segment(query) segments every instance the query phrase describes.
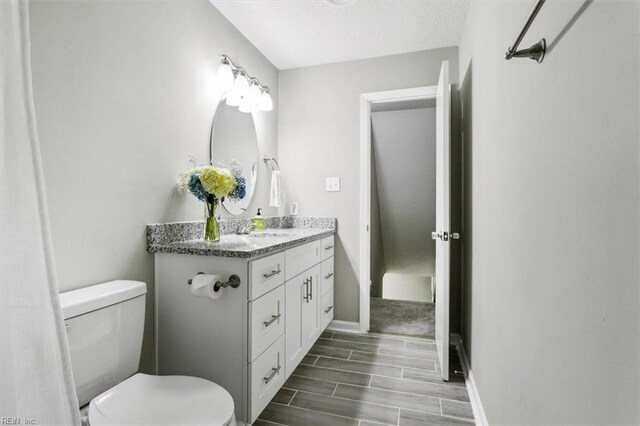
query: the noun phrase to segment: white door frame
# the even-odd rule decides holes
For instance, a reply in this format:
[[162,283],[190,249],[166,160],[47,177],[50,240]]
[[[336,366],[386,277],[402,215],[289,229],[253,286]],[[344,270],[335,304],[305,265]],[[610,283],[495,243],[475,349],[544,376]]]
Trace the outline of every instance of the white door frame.
[[371,152],[372,148],[371,139],[371,104],[386,103],[410,100],[436,99],[437,86],[424,86],[405,89],[367,93],[361,94],[360,101],[360,229],[360,283],[359,333],[368,333],[370,324],[370,248],[371,242],[370,233],[371,211]]

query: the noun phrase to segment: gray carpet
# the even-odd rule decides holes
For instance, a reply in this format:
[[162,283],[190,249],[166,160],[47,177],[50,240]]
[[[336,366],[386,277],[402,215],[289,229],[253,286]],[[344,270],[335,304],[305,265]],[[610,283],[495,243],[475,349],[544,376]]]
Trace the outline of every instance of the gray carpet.
[[431,303],[385,299],[370,297],[370,331],[377,333],[390,333],[402,335],[426,337],[431,338],[435,338],[435,305]]

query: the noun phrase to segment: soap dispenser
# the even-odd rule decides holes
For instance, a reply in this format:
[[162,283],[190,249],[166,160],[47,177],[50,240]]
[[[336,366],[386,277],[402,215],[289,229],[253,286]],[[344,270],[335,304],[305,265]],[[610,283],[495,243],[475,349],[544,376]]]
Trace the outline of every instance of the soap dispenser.
[[263,217],[261,213],[261,208],[258,208],[256,216],[252,219],[252,222],[255,226],[254,232],[262,232],[264,228],[264,221]]

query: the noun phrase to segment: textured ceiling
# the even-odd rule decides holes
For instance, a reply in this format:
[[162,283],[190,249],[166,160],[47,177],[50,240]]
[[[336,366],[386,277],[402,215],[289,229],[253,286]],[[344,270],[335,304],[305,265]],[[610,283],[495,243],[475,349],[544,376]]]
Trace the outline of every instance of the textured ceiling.
[[213,5],[279,69],[286,69],[396,54],[458,45],[469,0],[242,0],[210,0]]

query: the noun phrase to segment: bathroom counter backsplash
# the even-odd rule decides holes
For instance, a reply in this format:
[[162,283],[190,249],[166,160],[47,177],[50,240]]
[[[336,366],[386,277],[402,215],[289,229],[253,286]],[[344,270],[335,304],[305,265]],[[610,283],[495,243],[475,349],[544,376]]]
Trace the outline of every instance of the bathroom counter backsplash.
[[252,233],[248,235],[236,235],[236,230],[251,225],[251,219],[247,218],[239,219],[224,219],[219,221],[221,237],[219,242],[204,242],[202,238],[204,230],[204,222],[181,222],[147,225],[148,251],[154,253],[166,253],[245,258],[252,258],[278,251],[307,242],[333,235],[336,231],[337,219],[332,218],[299,217],[270,217],[264,218],[264,231],[257,233]]

